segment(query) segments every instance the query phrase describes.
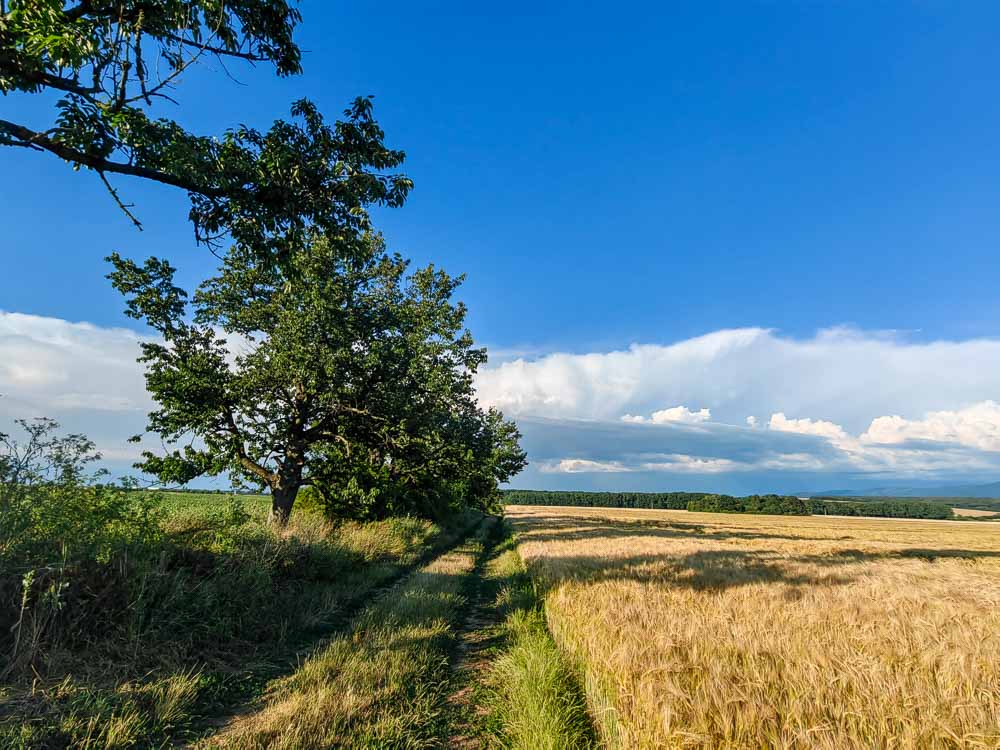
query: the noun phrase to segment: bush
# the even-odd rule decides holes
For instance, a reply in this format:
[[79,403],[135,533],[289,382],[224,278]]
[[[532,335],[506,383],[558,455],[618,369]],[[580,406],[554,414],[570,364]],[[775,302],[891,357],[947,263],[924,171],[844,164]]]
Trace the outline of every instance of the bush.
[[[281,640],[290,633],[324,624],[340,610],[336,602],[349,599],[365,576],[382,575],[416,557],[438,528],[425,521],[398,519],[364,526],[343,522],[336,530],[321,516],[306,513],[282,533],[267,523],[260,501],[249,511],[244,498],[201,494],[201,503],[192,504],[189,497],[172,495],[169,517],[159,503],[165,494],[100,484],[101,473],[87,473],[87,466],[99,457],[90,441],[80,435],[57,436],[58,425],[49,419],[20,422],[28,437],[20,442],[0,434],[0,651],[11,657],[0,677],[46,671],[50,654],[125,643],[141,657],[156,657],[138,644],[168,644],[173,655],[214,652],[227,643],[257,644]],[[306,497],[307,508],[319,504]]]
[[84,561],[107,561],[129,549],[154,543],[159,535],[159,517],[152,496],[101,483],[104,472],[87,473],[87,466],[100,458],[92,442],[82,435],[57,436],[58,424],[51,419],[18,420],[27,438],[20,442],[0,432],[0,558],[3,574],[24,573],[32,567],[64,565]]

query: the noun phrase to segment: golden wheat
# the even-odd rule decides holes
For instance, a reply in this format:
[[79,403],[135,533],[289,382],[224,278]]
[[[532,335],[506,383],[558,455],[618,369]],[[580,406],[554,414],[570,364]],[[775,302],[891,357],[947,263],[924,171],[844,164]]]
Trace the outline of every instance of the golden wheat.
[[1000,525],[970,523],[725,515],[661,511],[511,507],[507,510],[520,537],[519,551],[533,575],[546,587],[546,615],[556,641],[583,668],[591,710],[607,746],[632,748],[1000,748]]

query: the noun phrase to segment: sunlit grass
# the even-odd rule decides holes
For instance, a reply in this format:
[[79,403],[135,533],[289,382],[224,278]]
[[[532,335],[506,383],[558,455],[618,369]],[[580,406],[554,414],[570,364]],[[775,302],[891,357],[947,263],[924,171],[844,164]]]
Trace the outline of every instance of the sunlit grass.
[[991,525],[909,521],[739,516],[645,511],[508,507],[521,541],[519,549],[532,574],[547,588],[546,611],[550,628],[561,647],[585,669],[589,701],[607,745],[631,748],[795,748],[995,748],[1000,746],[1000,529]]
[[491,521],[486,521],[474,538],[433,561],[368,607],[348,634],[334,639],[308,659],[294,675],[277,685],[262,710],[233,724],[226,732],[206,742],[205,746],[246,750],[260,748],[299,750],[334,747],[371,748],[429,746],[437,735],[441,707],[448,680],[448,650],[463,601],[461,593],[489,534]]
[[486,576],[502,584],[495,605],[505,617],[499,627],[501,644],[488,672],[485,700],[496,728],[494,734],[495,746],[514,750],[581,750],[594,746],[594,737],[583,696],[575,675],[549,634],[536,592],[516,551],[508,548],[490,562]]
[[119,581],[122,610],[111,625],[99,620],[100,627],[73,616],[78,628],[87,623],[86,642],[46,643],[36,670],[15,675],[0,687],[0,748],[32,750],[54,747],[104,749],[160,746],[166,739],[186,732],[204,716],[249,698],[275,670],[286,670],[296,651],[346,622],[346,615],[377,590],[429,555],[453,545],[481,515],[470,513],[444,528],[415,518],[397,518],[376,522],[331,524],[318,515],[296,514],[287,528],[279,531],[266,523],[266,504],[251,498],[248,520],[232,526],[231,498],[222,495],[163,493],[170,502],[162,524],[168,540],[148,564]]

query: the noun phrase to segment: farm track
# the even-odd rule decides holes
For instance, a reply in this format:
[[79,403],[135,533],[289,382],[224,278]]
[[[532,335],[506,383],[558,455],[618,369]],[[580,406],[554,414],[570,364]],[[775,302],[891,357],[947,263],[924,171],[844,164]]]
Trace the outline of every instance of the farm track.
[[488,744],[482,732],[485,709],[476,702],[476,690],[482,683],[490,664],[492,651],[501,638],[497,628],[500,618],[496,603],[500,582],[485,575],[487,565],[500,551],[499,543],[503,540],[506,529],[504,522],[496,522],[483,552],[470,576],[466,592],[466,604],[463,616],[458,626],[449,664],[451,676],[451,690],[445,702],[448,719],[448,737],[442,746],[459,750],[485,750]]
[[260,709],[260,701],[266,692],[266,684],[291,674],[297,670],[308,656],[336,638],[345,634],[358,615],[373,602],[403,585],[410,576],[434,560],[447,554],[467,541],[491,517],[483,516],[446,543],[432,545],[412,563],[394,573],[383,582],[348,601],[326,627],[312,632],[309,637],[301,639],[279,654],[271,654],[267,665],[252,672],[261,688],[232,702],[227,709],[208,715],[183,728],[183,735],[168,739],[168,747],[180,750],[194,750],[210,737],[235,721]]

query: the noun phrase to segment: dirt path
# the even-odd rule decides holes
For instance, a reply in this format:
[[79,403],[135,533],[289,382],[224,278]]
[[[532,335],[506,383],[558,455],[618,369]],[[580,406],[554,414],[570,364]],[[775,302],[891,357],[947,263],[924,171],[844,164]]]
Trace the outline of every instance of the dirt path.
[[498,552],[497,545],[502,539],[504,524],[497,522],[490,540],[490,546],[477,563],[466,594],[466,608],[456,634],[456,640],[451,660],[451,692],[447,697],[445,706],[449,716],[449,734],[442,747],[458,750],[485,750],[488,746],[485,724],[486,710],[478,703],[476,694],[482,685],[499,639],[498,625],[500,616],[495,606],[500,584],[485,575],[487,565]]

